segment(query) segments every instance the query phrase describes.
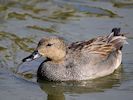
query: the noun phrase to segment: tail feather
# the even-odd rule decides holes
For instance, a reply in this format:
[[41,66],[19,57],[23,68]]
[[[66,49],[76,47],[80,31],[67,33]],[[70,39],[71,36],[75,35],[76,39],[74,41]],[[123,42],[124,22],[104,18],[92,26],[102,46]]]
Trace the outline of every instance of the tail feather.
[[116,49],[118,50],[122,50],[123,45],[129,43],[125,40],[127,39],[124,35],[120,34],[120,28],[114,28],[113,27],[112,32],[108,37],[108,42],[113,44]]
[[119,36],[120,34],[120,28],[113,28],[112,31],[114,34],[112,35],[116,36]]

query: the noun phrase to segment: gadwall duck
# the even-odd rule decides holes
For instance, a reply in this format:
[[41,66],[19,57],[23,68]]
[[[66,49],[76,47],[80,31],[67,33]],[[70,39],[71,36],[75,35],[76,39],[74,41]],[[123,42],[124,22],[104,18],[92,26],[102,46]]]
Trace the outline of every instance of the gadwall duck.
[[30,61],[39,57],[42,56],[46,58],[43,62],[39,67],[37,72],[37,76],[39,79],[43,79],[51,81],[67,81],[74,80],[72,81],[86,80],[93,79],[111,74],[112,73],[120,66],[122,59],[122,54],[121,49],[122,51],[123,44],[127,43],[126,41],[126,37],[122,34],[120,32],[120,28],[113,28],[111,34],[107,36],[100,36],[96,38],[94,38],[90,40],[84,41],[74,42],[70,44],[69,45],[65,43],[63,39],[55,36],[42,38],[39,42],[37,47],[33,53],[29,56],[23,59],[23,62]]

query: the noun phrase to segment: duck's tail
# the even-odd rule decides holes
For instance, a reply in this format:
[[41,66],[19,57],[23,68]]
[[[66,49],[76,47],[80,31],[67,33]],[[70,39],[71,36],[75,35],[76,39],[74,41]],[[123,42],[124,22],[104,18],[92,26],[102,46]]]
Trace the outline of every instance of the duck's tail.
[[117,50],[122,50],[124,44],[128,44],[129,43],[125,40],[128,39],[124,36],[125,35],[120,33],[120,28],[113,28],[111,33],[108,37],[108,43],[112,43]]

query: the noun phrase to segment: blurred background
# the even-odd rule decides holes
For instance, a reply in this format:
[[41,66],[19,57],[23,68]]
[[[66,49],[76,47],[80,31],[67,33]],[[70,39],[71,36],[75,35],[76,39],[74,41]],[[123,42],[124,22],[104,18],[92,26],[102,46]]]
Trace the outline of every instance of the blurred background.
[[[133,96],[133,47],[133,0],[0,0],[0,100],[63,100],[113,100],[132,100]],[[125,34],[128,38],[129,45],[125,45],[123,52],[123,57],[122,68],[117,71],[112,75],[97,80],[89,81],[85,81],[77,83],[55,83],[43,82],[41,81],[37,83],[36,80],[36,71],[38,67],[43,60],[43,58],[39,59],[35,61],[25,63],[21,63],[21,60],[31,53],[34,49],[41,38],[46,36],[55,35],[62,37],[69,43],[82,40],[90,39],[97,36],[101,35],[105,35],[109,34],[114,27],[121,27],[121,31],[129,34]],[[21,75],[25,78],[23,78],[12,73],[19,67],[19,72],[27,72]]]

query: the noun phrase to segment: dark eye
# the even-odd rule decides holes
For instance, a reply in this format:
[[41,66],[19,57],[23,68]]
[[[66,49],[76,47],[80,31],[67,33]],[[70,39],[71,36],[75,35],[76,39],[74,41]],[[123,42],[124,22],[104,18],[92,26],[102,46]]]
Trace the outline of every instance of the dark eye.
[[45,46],[52,46],[54,44],[50,44],[50,43]]

